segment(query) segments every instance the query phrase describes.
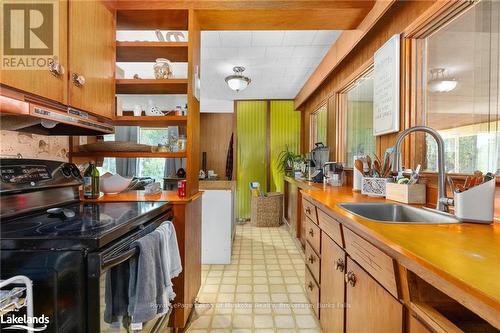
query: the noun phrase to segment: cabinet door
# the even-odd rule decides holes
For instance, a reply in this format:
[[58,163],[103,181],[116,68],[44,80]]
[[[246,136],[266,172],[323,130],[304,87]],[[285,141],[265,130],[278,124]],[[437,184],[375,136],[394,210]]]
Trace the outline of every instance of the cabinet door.
[[[58,71],[55,70],[53,75],[47,64],[50,56],[39,56],[44,58],[44,66],[33,70],[27,69],[22,69],[18,62],[7,70],[2,67],[0,74],[0,83],[7,86],[32,94],[47,98],[66,105],[67,99],[67,68],[67,26],[68,4],[66,0],[61,0],[52,7],[52,13],[54,17],[53,25],[58,29],[57,40],[53,40],[54,54],[57,58],[56,62],[63,67]],[[42,42],[52,38],[54,32],[50,29],[44,29],[41,31],[37,30],[37,36]],[[21,42],[20,39],[25,40],[24,34],[18,34],[14,36],[13,41]],[[30,55],[25,57],[39,57]],[[6,61],[7,57],[1,60]],[[24,33],[28,33],[25,29]]]
[[75,108],[89,112],[101,117],[112,118],[114,111],[115,87],[114,73],[115,61],[115,24],[114,14],[106,8],[102,1],[85,1],[71,0],[69,6],[69,105]]
[[347,302],[346,319],[346,333],[360,333],[369,332],[374,333],[403,332],[403,306],[388,292],[357,264],[353,260],[348,257],[347,261],[346,288],[346,298]]
[[321,271],[320,318],[321,326],[324,332],[341,333],[344,331],[344,315],[345,289],[344,274],[346,265],[345,262],[345,252],[329,237],[324,233],[322,233],[322,254]]

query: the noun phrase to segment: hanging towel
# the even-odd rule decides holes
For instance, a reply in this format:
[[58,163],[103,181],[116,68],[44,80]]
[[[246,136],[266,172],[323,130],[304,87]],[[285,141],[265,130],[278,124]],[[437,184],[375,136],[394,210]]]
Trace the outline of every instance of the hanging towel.
[[157,232],[152,232],[137,240],[131,246],[137,246],[140,254],[130,260],[129,304],[128,310],[132,323],[143,323],[152,319],[159,313],[163,313],[168,308],[169,304],[163,270],[161,243],[161,235]]
[[233,134],[231,134],[231,136],[227,153],[226,165],[226,169],[225,173],[226,177],[228,180],[232,180],[233,172]]
[[164,281],[166,285],[167,294],[169,300],[174,300],[175,296],[173,289],[172,279],[178,276],[182,271],[182,267],[178,245],[176,236],[175,227],[171,221],[167,221],[158,227],[155,232],[159,232],[161,239],[161,252],[164,276]]
[[128,301],[129,267],[128,263],[126,264],[121,264],[110,269],[106,274],[105,291],[105,302],[104,321],[109,324],[120,322],[121,318],[128,314]]

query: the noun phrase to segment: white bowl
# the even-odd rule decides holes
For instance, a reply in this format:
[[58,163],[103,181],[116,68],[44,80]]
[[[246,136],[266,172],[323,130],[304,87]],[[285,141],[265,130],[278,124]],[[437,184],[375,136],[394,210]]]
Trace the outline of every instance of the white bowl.
[[109,173],[107,173],[100,177],[100,191],[109,194],[118,193],[124,191],[131,183],[132,179],[123,177],[118,174],[113,175]]

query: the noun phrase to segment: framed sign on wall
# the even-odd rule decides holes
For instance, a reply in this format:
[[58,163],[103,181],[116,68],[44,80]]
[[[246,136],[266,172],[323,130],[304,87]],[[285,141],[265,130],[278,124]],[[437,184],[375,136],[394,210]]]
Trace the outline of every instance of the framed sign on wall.
[[400,99],[399,100],[400,90],[400,35],[398,34],[393,36],[380,48],[374,53],[374,78],[373,87],[374,91],[373,100],[374,105],[373,118],[373,135],[378,136],[399,131]]

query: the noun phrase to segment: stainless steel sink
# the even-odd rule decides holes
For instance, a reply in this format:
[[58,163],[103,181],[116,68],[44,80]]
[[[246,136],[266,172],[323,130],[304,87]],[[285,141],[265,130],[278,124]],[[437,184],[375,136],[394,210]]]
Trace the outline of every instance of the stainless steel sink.
[[369,219],[375,222],[386,223],[401,223],[424,224],[449,224],[462,223],[456,218],[450,214],[440,212],[426,209],[417,208],[410,206],[385,203],[341,203],[337,205],[353,214]]

